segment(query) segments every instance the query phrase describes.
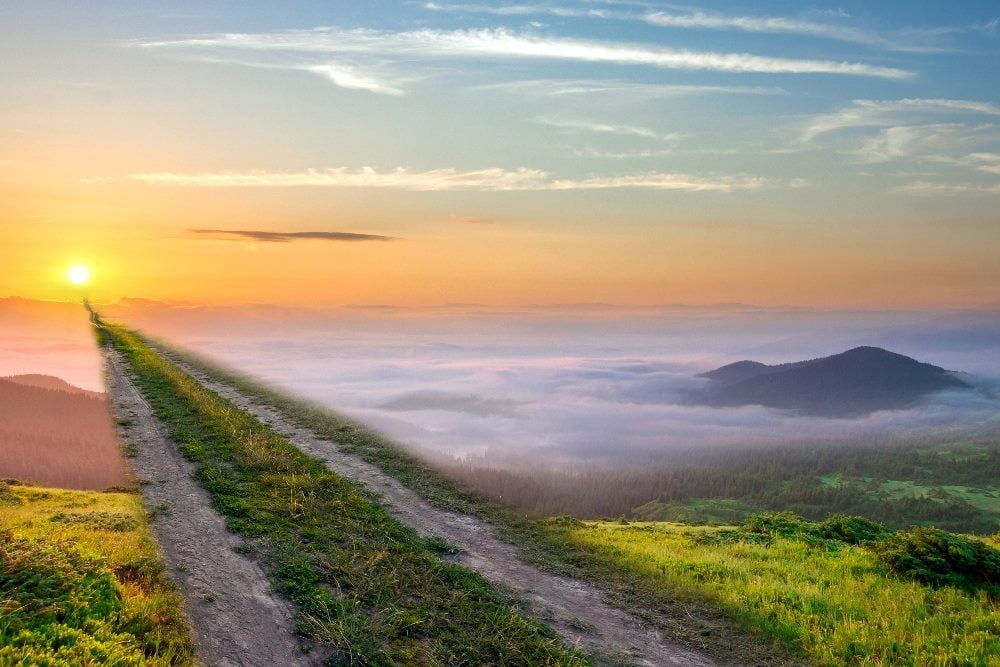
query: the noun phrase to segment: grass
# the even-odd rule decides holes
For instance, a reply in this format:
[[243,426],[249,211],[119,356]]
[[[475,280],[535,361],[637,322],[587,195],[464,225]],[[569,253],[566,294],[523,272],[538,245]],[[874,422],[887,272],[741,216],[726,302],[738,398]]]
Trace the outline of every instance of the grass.
[[566,522],[550,527],[571,545],[584,549],[602,563],[629,573],[640,587],[709,601],[748,629],[792,647],[813,663],[823,665],[1000,665],[1000,606],[983,592],[968,592],[947,586],[936,588],[892,575],[868,548],[778,536],[765,541],[732,538],[737,534],[730,528],[690,527],[667,523]]
[[[777,642],[745,628],[725,616],[712,603],[696,597],[659,588],[637,587],[631,574],[594,556],[590,551],[566,541],[561,531],[552,531],[553,521],[532,521],[520,513],[463,487],[391,440],[335,411],[261,383],[189,352],[181,352],[158,341],[154,346],[162,354],[190,365],[213,380],[231,386],[258,403],[275,408],[288,420],[338,444],[339,448],[379,467],[437,507],[472,515],[493,525],[501,538],[515,545],[525,560],[550,571],[586,580],[607,592],[609,602],[643,617],[672,639],[710,654],[722,665],[764,664],[779,665],[801,664],[798,656]],[[725,510],[742,509],[729,506]]]
[[680,523],[724,525],[741,522],[754,512],[755,508],[742,501],[730,499],[694,499],[686,501],[670,502],[652,501],[634,509],[633,514],[638,520],[664,521]]
[[135,381],[186,456],[196,464],[196,474],[231,531],[246,538],[246,550],[261,560],[277,591],[296,605],[298,630],[332,652],[330,664],[523,665],[587,665],[585,657],[563,645],[549,628],[525,617],[512,606],[512,601],[475,573],[441,559],[448,545],[425,539],[391,517],[358,486],[327,470],[247,413],[207,389],[147,346],[139,337],[121,327],[107,326],[98,330],[129,362]]
[[948,496],[958,496],[973,506],[991,513],[1000,517],[1000,490],[996,487],[976,487],[952,485],[929,486],[910,481],[889,480],[882,483],[880,487],[891,498],[914,497],[927,497],[944,499]]
[[31,487],[0,482],[0,665],[70,665],[89,664],[178,666],[194,664],[191,634],[182,614],[182,597],[165,575],[155,542],[148,531],[139,497],[133,494],[74,491]]

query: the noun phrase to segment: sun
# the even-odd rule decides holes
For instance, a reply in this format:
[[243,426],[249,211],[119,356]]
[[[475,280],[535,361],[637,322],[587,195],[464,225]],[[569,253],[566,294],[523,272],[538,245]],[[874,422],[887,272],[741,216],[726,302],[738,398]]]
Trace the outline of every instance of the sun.
[[75,285],[83,285],[90,279],[90,272],[87,267],[80,265],[75,265],[67,273],[69,281]]

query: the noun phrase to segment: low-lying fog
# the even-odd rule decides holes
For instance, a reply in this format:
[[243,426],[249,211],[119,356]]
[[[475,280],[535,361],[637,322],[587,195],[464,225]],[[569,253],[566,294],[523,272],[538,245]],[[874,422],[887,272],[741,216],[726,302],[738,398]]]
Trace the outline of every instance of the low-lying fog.
[[[261,306],[224,309],[176,308],[136,302],[102,308],[106,314],[353,416],[404,443],[433,454],[462,458],[486,457],[493,463],[637,463],[670,460],[672,453],[695,446],[853,439],[886,435],[894,438],[930,427],[971,426],[1000,412],[1000,402],[989,397],[1000,373],[1000,312],[890,313],[771,310],[734,306],[627,309],[604,307],[543,307],[501,311],[465,306],[416,310],[372,307],[319,312]],[[962,377],[984,390],[943,392],[910,410],[876,413],[854,420],[797,416],[765,407],[711,408],[678,404],[684,391],[706,382],[695,375],[741,358],[776,363],[826,356],[860,345],[875,345],[969,375]]]

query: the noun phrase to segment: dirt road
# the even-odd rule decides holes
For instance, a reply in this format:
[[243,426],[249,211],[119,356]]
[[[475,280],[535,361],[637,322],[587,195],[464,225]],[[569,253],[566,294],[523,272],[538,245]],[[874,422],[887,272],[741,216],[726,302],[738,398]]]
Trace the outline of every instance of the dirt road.
[[194,467],[182,455],[126,373],[126,365],[118,353],[105,348],[108,393],[119,421],[122,441],[133,445],[137,453],[130,463],[140,482],[144,502],[153,519],[152,526],[165,553],[168,570],[183,591],[186,601],[186,613],[196,631],[199,658],[209,666],[279,666],[317,665],[322,662],[316,652],[304,653],[310,647],[294,634],[291,605],[273,593],[264,572],[254,561],[234,551],[242,542],[240,538],[228,532],[223,518],[213,509],[208,495],[192,476]]
[[208,388],[260,419],[307,454],[322,461],[337,474],[359,482],[380,495],[380,503],[396,518],[423,535],[443,538],[462,550],[453,560],[478,572],[488,580],[509,589],[530,603],[532,615],[557,631],[568,644],[632,664],[659,666],[673,665],[706,666],[716,664],[708,656],[667,640],[655,629],[628,613],[605,602],[602,593],[590,584],[544,571],[521,560],[514,546],[499,539],[490,525],[473,517],[435,508],[411,490],[373,465],[340,450],[335,443],[293,424],[272,407],[259,404],[230,386],[219,383],[163,350],[158,350]]

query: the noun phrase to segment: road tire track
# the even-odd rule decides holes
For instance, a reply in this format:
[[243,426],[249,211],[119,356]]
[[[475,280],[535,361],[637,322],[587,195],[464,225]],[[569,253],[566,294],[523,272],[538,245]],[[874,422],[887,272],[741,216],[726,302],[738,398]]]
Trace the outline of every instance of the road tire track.
[[171,441],[165,428],[129,377],[126,362],[118,352],[106,347],[104,351],[108,392],[118,421],[121,441],[132,444],[137,454],[129,461],[140,482],[143,499],[173,580],[180,586],[185,598],[185,611],[195,631],[198,656],[208,666],[286,667],[320,665],[320,657],[303,638],[294,635],[293,606],[273,592],[263,569],[251,559],[234,551],[243,541],[228,531],[224,520],[213,508],[208,494],[193,477],[194,465],[183,457],[177,445]]

